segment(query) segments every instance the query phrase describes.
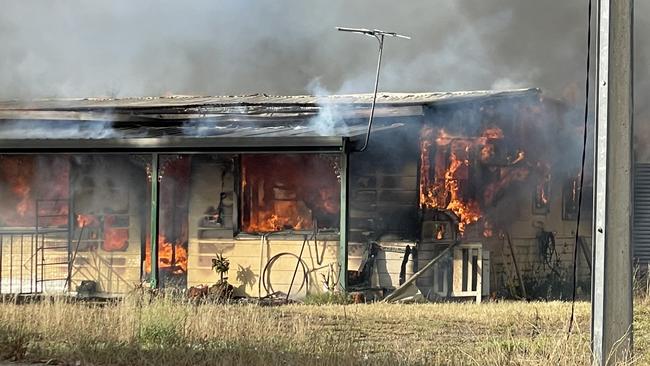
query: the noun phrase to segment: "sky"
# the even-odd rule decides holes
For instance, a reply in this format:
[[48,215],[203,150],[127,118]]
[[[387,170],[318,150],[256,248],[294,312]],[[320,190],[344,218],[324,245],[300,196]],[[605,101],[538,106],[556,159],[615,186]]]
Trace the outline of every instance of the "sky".
[[[380,90],[386,91],[442,91],[541,87],[547,95],[575,101],[583,95],[587,25],[587,0],[421,0],[399,1],[371,0],[354,1],[242,0],[231,1],[197,0],[188,2],[143,0],[137,1],[30,0],[26,1],[0,0],[0,99],[28,99],[54,97],[196,95],[226,95],[260,93],[279,94],[305,94],[321,88],[332,93],[368,92],[372,90],[378,43],[370,37],[336,32],[336,26],[377,28],[411,35],[413,40],[386,39]],[[650,0],[637,1],[636,14],[644,14]],[[644,68],[645,53],[637,53],[637,68]],[[647,30],[645,23],[637,20],[637,28]]]

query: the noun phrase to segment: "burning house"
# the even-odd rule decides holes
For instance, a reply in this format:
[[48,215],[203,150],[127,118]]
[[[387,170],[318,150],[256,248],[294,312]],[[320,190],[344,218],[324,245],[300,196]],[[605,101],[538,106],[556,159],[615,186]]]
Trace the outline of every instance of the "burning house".
[[[106,296],[126,293],[144,281],[154,286],[183,288],[217,282],[212,260],[220,254],[231,262],[226,276],[238,296],[262,296],[279,292],[298,297],[339,288],[383,296],[411,280],[426,298],[478,296],[567,297],[565,286],[570,279],[578,193],[580,124],[571,117],[571,110],[558,101],[543,98],[537,89],[448,93],[380,94],[368,150],[357,152],[366,132],[371,95],[198,97],[60,100],[0,102],[0,293],[87,292]],[[590,265],[589,214],[585,214],[584,235],[578,265],[581,283],[588,284]]]

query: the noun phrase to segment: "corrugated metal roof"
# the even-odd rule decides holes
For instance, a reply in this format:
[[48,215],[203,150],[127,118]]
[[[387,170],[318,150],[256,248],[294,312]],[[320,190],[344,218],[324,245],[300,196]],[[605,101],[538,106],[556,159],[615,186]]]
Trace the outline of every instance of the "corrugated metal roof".
[[[73,111],[166,108],[225,106],[292,106],[315,107],[327,104],[350,105],[369,105],[372,100],[372,94],[359,94],[316,96],[312,95],[276,96],[260,94],[237,96],[180,96],[113,99],[109,98],[55,99],[24,101],[0,101],[0,111],[41,111],[48,110]],[[498,91],[493,90],[483,91],[436,92],[424,93],[378,93],[377,103],[381,105],[425,105],[434,103],[455,102],[463,102],[478,99],[539,95],[541,93],[538,88]]]
[[[313,96],[273,96],[258,94],[254,95],[206,97],[184,96],[144,98],[106,99],[98,98],[0,102],[0,144],[5,149],[38,148],[43,140],[49,148],[57,149],[72,145],[70,141],[101,141],[107,146],[123,146],[109,140],[128,139],[138,140],[137,146],[144,146],[145,139],[156,139],[157,144],[168,146],[196,145],[196,139],[210,139],[215,145],[231,146],[227,139],[237,139],[241,145],[261,143],[260,138],[273,138],[285,141],[297,138],[334,137],[352,137],[365,135],[372,94]],[[426,106],[507,98],[538,98],[541,93],[538,88],[503,91],[478,91],[423,93],[379,93],[376,117],[421,117]],[[379,119],[373,125],[373,132],[401,127],[409,120],[402,119]]]
[[[344,125],[334,126],[325,133],[317,130],[312,126],[268,126],[264,127],[208,125],[204,127],[178,126],[170,127],[129,127],[115,128],[101,124],[97,127],[91,126],[97,123],[87,122],[61,128],[43,127],[34,129],[29,123],[19,122],[21,129],[4,130],[0,128],[0,152],[81,151],[95,151],[116,150],[133,151],[156,150],[201,151],[205,150],[216,151],[241,151],[255,149],[263,151],[268,148],[274,150],[285,148],[297,151],[310,151],[320,146],[342,150],[344,138],[353,138],[366,135],[367,125]],[[377,133],[396,129],[405,126],[401,122],[374,126],[372,132]]]

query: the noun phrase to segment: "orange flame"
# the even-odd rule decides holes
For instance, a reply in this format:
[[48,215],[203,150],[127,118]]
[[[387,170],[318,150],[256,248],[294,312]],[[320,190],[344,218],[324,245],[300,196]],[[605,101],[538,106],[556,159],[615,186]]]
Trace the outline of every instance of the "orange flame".
[[[459,219],[459,232],[464,233],[466,226],[475,222],[481,218],[481,212],[477,201],[464,198],[462,192],[462,182],[467,179],[470,162],[469,155],[474,143],[469,139],[456,139],[449,136],[444,130],[440,130],[436,139],[436,163],[433,181],[431,181],[431,169],[430,154],[433,143],[432,139],[433,133],[433,128],[423,128],[420,145],[421,155],[420,206],[424,208],[431,208],[446,209],[455,213]],[[447,164],[444,155],[446,151],[450,151]]]
[[51,227],[67,225],[68,219],[67,204],[66,200],[69,195],[69,161],[67,156],[3,155],[0,159],[0,224],[7,226],[34,226],[36,222],[36,210],[37,200],[40,200],[38,225],[44,227]]
[[436,240],[443,240],[445,236],[445,232],[446,230],[444,225],[439,225],[436,230]]
[[6,224],[13,226],[22,226],[33,225],[35,203],[32,197],[32,190],[34,178],[36,173],[34,158],[29,156],[3,156],[1,160],[0,171],[3,182],[9,189],[9,194],[5,199],[7,204],[15,204],[14,210],[11,210],[7,207],[2,210],[3,218]]
[[24,217],[33,205],[30,195],[31,189],[29,182],[26,181],[24,176],[18,176],[14,186],[11,188],[13,192],[20,200],[16,207],[16,211],[20,216]]
[[83,214],[78,214],[76,217],[77,224],[79,228],[84,227],[91,226],[95,226],[99,224],[97,217],[93,215]]
[[[159,235],[158,246],[158,266],[159,270],[168,270],[172,273],[177,274],[182,274],[187,272],[187,262],[188,258],[187,249],[179,243],[169,243],[163,235]],[[150,240],[147,238],[145,249],[145,273],[151,273],[151,249]]]
[[503,193],[506,189],[509,186],[514,182],[520,182],[526,180],[530,173],[528,167],[511,167],[507,168],[500,169],[500,180],[489,183],[485,188],[483,195],[484,202],[486,205],[490,205],[494,203],[499,195]]
[[493,225],[487,220],[485,220],[484,225],[483,235],[485,238],[489,238],[493,236]]
[[541,206],[545,206],[549,204],[548,190],[551,178],[550,174],[546,174],[543,178],[540,183],[537,184],[536,191],[536,202]]
[[337,179],[335,165],[332,160],[321,155],[243,155],[242,160],[242,231],[252,233],[275,232],[285,230],[305,230],[314,228],[314,221],[317,220],[320,227],[331,227],[338,226],[338,216],[340,204],[340,185]]

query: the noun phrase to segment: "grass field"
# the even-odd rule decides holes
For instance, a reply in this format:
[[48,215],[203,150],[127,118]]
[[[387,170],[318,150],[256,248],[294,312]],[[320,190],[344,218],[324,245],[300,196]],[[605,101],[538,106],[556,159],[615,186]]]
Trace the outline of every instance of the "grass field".
[[[359,364],[411,365],[423,364],[494,365],[587,365],[589,361],[589,303],[577,303],[577,325],[574,333],[567,340],[566,327],[571,304],[560,302],[506,302],[475,304],[446,303],[433,304],[303,305],[268,307],[245,305],[192,304],[178,299],[156,299],[150,302],[134,297],[118,303],[101,306],[67,302],[60,300],[18,305],[11,303],[0,304],[0,357],[6,359],[90,364],[131,365],[223,365],[318,364],[352,365]],[[650,364],[650,358],[644,355],[650,344],[650,303],[641,302],[636,306],[635,317],[637,360],[638,364]]]

